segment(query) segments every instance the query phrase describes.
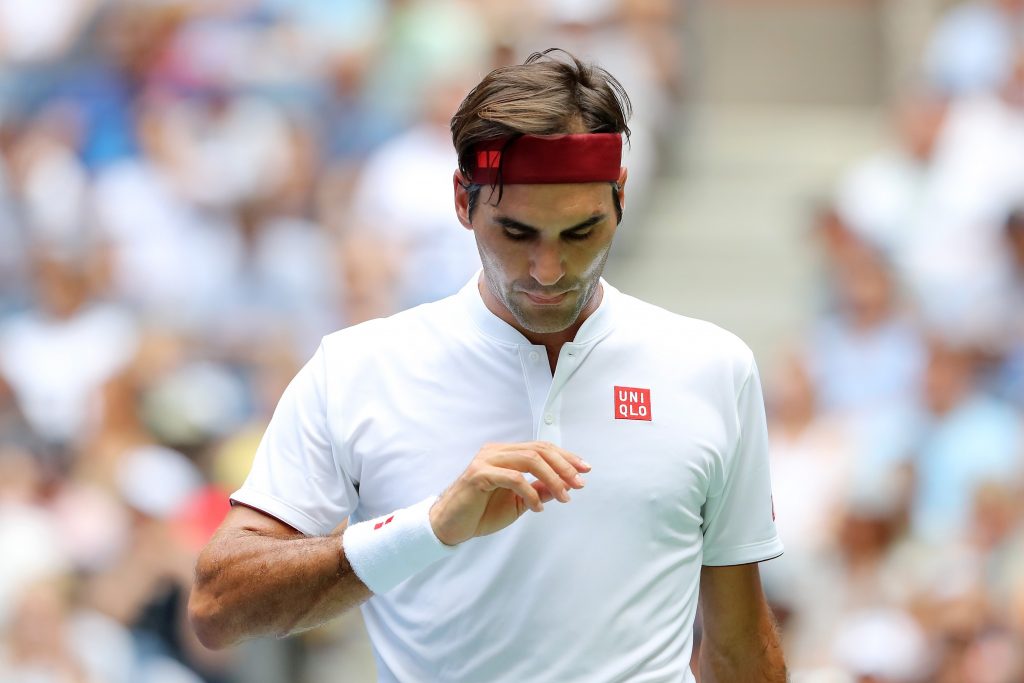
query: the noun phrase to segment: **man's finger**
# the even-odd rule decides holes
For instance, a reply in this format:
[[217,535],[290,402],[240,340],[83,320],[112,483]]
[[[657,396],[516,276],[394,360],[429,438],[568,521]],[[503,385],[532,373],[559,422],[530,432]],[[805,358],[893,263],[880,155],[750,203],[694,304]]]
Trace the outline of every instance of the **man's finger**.
[[539,480],[543,481],[558,500],[562,502],[569,502],[568,485],[541,454],[532,449],[526,449],[518,451],[502,453],[494,457],[490,462],[494,465],[531,474]]
[[510,490],[521,498],[532,511],[540,513],[543,509],[542,497],[539,492],[529,484],[521,472],[497,467],[489,468],[480,475],[491,490],[499,488]]
[[584,487],[584,481],[580,475],[581,471],[572,460],[582,463],[582,460],[565,450],[546,442],[537,442],[533,445],[537,452],[559,475],[569,487],[578,489]]
[[530,443],[532,447],[542,448],[547,451],[553,451],[559,454],[571,464],[578,472],[583,473],[589,472],[592,468],[590,464],[574,453],[550,442],[542,441]]
[[537,491],[539,498],[541,502],[548,502],[554,499],[554,495],[543,482],[539,480],[535,480],[530,484],[535,491]]

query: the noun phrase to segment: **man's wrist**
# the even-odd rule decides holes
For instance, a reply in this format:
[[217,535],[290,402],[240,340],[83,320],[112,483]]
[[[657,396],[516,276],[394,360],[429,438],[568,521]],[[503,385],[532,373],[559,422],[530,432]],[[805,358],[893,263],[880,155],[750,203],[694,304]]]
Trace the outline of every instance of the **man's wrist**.
[[429,508],[428,515],[428,519],[431,529],[438,541],[447,547],[453,548],[457,546],[459,542],[450,542],[443,537],[444,535],[441,530],[442,526],[439,521],[441,514],[439,508],[441,501],[440,496],[433,501]]
[[437,497],[431,497],[414,505],[377,518],[358,523],[347,528],[341,538],[346,558],[353,571],[374,594],[385,593],[412,576],[437,561],[455,552],[456,548],[443,543],[437,535],[432,525],[430,511]]

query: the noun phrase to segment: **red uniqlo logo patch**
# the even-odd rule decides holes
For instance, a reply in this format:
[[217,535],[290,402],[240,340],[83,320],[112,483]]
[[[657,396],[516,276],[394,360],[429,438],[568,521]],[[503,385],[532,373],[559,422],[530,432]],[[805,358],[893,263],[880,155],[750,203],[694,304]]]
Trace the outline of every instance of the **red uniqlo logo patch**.
[[500,150],[479,150],[477,153],[477,166],[480,168],[498,168],[500,164],[501,152]]
[[394,519],[394,515],[392,515],[382,522],[379,522],[374,525],[374,530],[379,530],[385,525],[390,523]]
[[651,421],[651,406],[650,389],[630,387],[614,386],[615,402],[615,419],[621,419]]

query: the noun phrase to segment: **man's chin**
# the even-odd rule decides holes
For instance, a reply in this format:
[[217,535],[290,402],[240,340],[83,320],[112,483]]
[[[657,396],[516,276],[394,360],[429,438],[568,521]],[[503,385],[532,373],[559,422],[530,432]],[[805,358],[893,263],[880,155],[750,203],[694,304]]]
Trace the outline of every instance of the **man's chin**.
[[561,332],[571,327],[575,320],[569,311],[551,311],[543,313],[539,313],[520,310],[516,316],[520,325],[531,333],[540,334],[551,334]]

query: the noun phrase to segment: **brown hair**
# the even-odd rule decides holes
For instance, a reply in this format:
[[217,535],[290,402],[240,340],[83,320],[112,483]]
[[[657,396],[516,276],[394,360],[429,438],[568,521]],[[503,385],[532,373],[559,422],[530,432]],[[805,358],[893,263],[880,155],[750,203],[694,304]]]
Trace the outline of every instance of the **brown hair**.
[[[630,133],[627,123],[632,111],[628,96],[619,81],[601,67],[583,62],[565,50],[551,48],[531,54],[523,64],[498,68],[489,73],[465,98],[452,118],[450,126],[461,172],[469,178],[473,145],[479,142],[507,136],[512,140],[523,135],[547,135],[573,133],[622,133],[628,141]],[[480,185],[470,184],[470,215],[478,199]],[[564,60],[550,55],[556,52],[565,56]],[[616,209],[621,220],[621,211],[617,205]]]

